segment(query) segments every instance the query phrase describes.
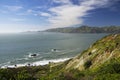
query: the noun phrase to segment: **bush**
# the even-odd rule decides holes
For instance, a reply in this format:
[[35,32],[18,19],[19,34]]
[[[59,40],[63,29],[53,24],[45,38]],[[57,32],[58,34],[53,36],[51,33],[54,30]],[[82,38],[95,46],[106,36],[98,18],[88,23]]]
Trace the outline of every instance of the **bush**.
[[111,73],[109,74],[119,73],[120,75],[120,63],[111,63],[106,65],[101,67],[98,72],[102,74]]
[[108,74],[100,75],[97,76],[93,79],[96,80],[120,80],[120,74],[112,74],[106,73]]
[[84,67],[86,69],[87,69],[92,65],[92,61],[90,60],[89,60],[85,62]]

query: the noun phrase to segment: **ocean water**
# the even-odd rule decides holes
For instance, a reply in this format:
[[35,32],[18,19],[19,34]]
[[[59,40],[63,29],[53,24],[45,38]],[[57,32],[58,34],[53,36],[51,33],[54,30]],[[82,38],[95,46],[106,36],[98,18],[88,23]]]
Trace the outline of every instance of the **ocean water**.
[[[108,34],[76,34],[62,33],[58,33],[40,32],[31,32],[29,33],[25,33],[7,34],[0,34],[0,67],[14,67],[14,65],[20,66],[24,66],[28,64],[35,65],[43,65],[48,63],[49,62],[57,62],[66,60],[75,56],[81,52],[86,49],[91,45],[97,40]],[[34,57],[30,55],[35,54],[37,55]]]

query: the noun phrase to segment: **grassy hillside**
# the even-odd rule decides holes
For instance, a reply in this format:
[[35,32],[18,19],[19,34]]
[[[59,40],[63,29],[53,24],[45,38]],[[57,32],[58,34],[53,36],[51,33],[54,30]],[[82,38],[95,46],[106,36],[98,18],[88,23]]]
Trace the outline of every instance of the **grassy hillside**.
[[120,80],[120,34],[115,34],[104,37],[100,40],[97,41],[91,46],[86,50],[84,51],[80,54],[73,58],[69,60],[64,62],[54,63],[50,63],[47,65],[43,66],[25,67],[9,69],[0,69],[0,80]]
[[[90,48],[86,50],[82,53],[76,57],[72,59],[69,63],[66,68],[68,69],[71,68],[75,68],[81,70],[83,70],[87,68],[94,69],[98,67],[100,66],[98,65],[100,65],[111,59],[115,58],[119,58],[120,56],[120,35],[119,35],[115,34],[117,35],[112,35],[105,37],[100,40],[99,40],[93,44]],[[87,67],[84,67],[84,63],[89,64],[91,65]]]

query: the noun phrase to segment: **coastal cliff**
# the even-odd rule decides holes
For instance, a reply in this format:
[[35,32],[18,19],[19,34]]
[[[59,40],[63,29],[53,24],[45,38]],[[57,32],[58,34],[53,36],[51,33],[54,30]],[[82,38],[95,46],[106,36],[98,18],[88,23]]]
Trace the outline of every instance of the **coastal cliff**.
[[116,59],[120,58],[120,35],[118,34],[114,34],[116,35],[105,36],[107,37],[101,38],[103,39],[96,41],[91,47],[84,51],[79,55],[74,58],[67,64],[66,69],[70,69],[72,68],[80,70],[85,70],[86,68],[93,69],[100,67],[100,66],[106,62],[110,61],[112,59]]

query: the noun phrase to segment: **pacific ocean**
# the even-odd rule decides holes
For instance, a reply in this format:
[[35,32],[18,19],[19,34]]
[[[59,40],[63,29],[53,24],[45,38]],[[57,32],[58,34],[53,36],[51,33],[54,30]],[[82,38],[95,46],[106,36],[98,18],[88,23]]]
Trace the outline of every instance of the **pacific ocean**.
[[[86,49],[91,45],[97,40],[109,34],[79,34],[63,33],[59,33],[41,32],[25,32],[27,33],[23,33],[5,34],[0,34],[0,67],[13,67],[14,65],[23,66],[28,65],[26,64],[37,65],[43,65],[53,61],[53,62],[57,62],[66,60],[75,56],[81,52]],[[34,55],[36,56],[31,56]]]

